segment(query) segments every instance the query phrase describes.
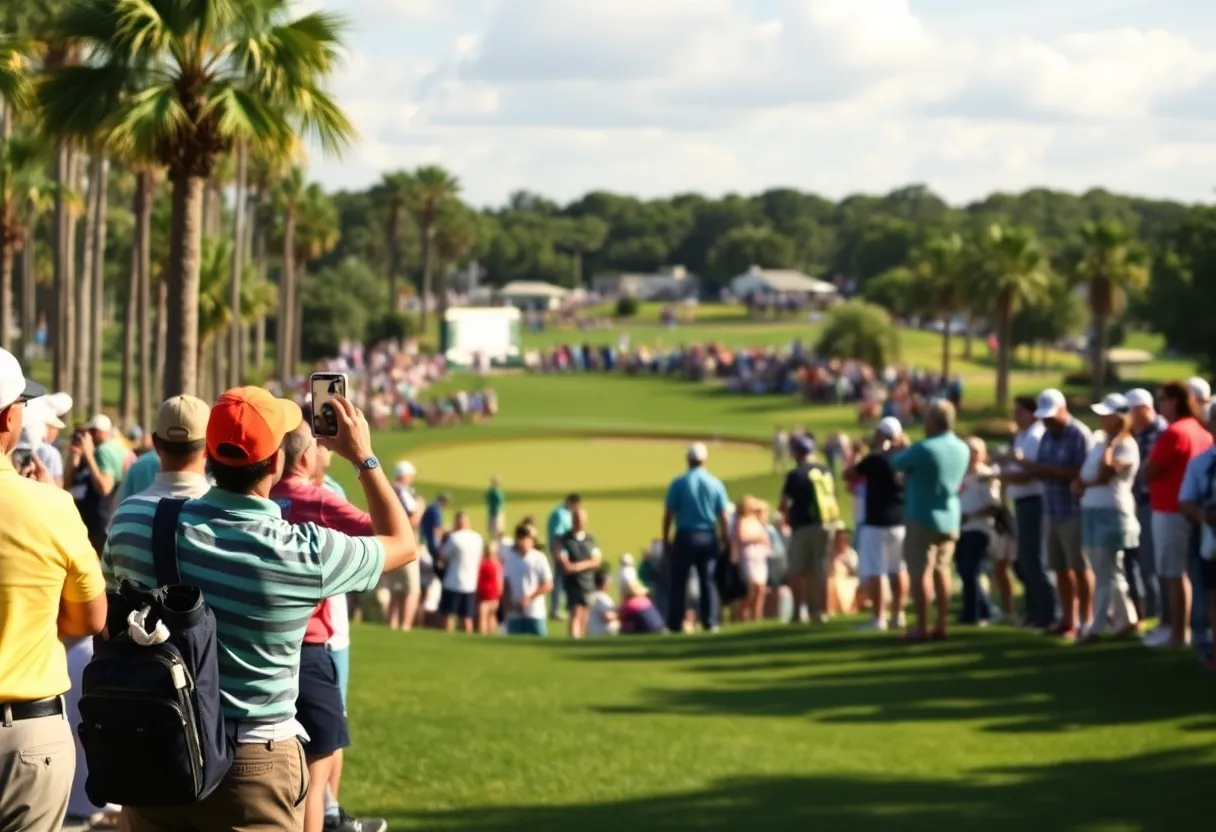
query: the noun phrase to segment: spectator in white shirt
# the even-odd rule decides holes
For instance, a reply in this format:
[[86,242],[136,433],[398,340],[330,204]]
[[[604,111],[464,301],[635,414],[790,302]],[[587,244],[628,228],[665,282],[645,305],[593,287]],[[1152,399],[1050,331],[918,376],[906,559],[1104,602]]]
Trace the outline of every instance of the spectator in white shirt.
[[535,548],[535,529],[527,523],[521,523],[515,530],[514,545],[507,555],[504,567],[504,580],[508,606],[507,629],[508,635],[520,635],[545,636],[547,632],[547,616],[546,597],[553,587],[553,574],[547,557]]
[[1139,447],[1131,432],[1130,408],[1125,396],[1115,393],[1091,408],[1101,419],[1102,432],[1086,458],[1073,492],[1079,494],[1082,511],[1083,543],[1095,573],[1095,598],[1092,624],[1082,632],[1082,639],[1093,642],[1110,624],[1118,637],[1135,636],[1138,630],[1137,615],[1123,567],[1124,553],[1139,544],[1139,527],[1132,487],[1140,464]]
[[1044,429],[1043,424],[1033,416],[1038,405],[1033,397],[1019,396],[1015,401],[1013,417],[1018,428],[1009,457],[1001,460],[1000,477],[1007,486],[1008,495],[1014,506],[1017,544],[1015,571],[1024,587],[1025,611],[1025,625],[1044,630],[1051,626],[1055,618],[1055,593],[1045,570],[1043,547],[1043,494],[1041,482],[1025,474],[1016,460],[1037,460]]
[[608,573],[602,569],[595,574],[595,585],[596,589],[589,599],[589,615],[586,633],[587,637],[618,635],[620,627],[616,603],[605,590],[608,580]]
[[991,603],[979,580],[994,534],[994,519],[1000,508],[999,485],[994,472],[987,464],[987,449],[983,440],[973,436],[966,440],[971,452],[969,468],[962,482],[959,498],[961,517],[961,532],[957,546],[956,559],[958,571],[963,584],[962,605],[959,621],[962,625],[987,623],[995,616]]
[[454,630],[455,619],[459,618],[464,632],[473,634],[478,613],[477,598],[477,584],[481,561],[485,550],[485,543],[482,535],[472,529],[469,515],[464,511],[458,511],[455,516],[455,527],[441,546],[440,559],[443,566],[442,592],[439,611],[448,631]]

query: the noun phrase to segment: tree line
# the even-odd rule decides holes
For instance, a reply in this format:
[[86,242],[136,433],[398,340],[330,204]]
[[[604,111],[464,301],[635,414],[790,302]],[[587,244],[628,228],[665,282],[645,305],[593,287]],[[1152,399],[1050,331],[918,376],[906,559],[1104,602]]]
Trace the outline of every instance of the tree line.
[[[1161,331],[1171,346],[1216,367],[1216,340],[1193,314],[1216,295],[1216,213],[1212,208],[1118,195],[1098,188],[1079,195],[1038,188],[953,207],[923,184],[836,201],[790,188],[716,198],[690,193],[649,200],[597,190],[564,205],[533,192],[517,191],[501,206],[477,209],[462,200],[460,180],[439,165],[389,172],[370,188],[327,193],[307,176],[305,146],[336,154],[356,139],[355,129],[324,86],[340,60],[345,22],[330,14],[295,15],[288,0],[32,0],[0,9],[0,343],[29,359],[43,327],[55,387],[74,393],[84,411],[101,407],[101,356],[122,355],[120,420],[150,423],[153,401],[178,392],[212,393],[243,381],[288,376],[301,362],[332,353],[341,339],[365,339],[428,327],[429,301],[419,305],[421,321],[397,314],[407,295],[436,300],[441,315],[455,271],[474,262],[487,285],[534,279],[574,287],[600,272],[646,272],[681,264],[713,290],[753,265],[848,279],[866,297],[898,315],[942,319],[957,315],[987,322],[999,336],[1001,376],[1006,379],[1014,345],[1054,342],[1083,330],[1086,304],[1097,344],[1094,379],[1100,385],[1112,316]],[[950,326],[943,331],[943,370],[948,374]]]

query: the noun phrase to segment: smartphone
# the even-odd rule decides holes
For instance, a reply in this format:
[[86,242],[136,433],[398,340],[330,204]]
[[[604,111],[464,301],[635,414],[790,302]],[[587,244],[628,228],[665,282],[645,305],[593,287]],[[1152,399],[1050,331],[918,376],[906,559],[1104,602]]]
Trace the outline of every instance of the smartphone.
[[338,429],[336,414],[331,400],[335,394],[347,398],[347,375],[339,373],[315,373],[311,375],[312,427],[315,436],[333,437],[337,435]]
[[10,458],[14,468],[19,472],[23,472],[32,464],[33,450],[30,446],[18,446],[10,453]]

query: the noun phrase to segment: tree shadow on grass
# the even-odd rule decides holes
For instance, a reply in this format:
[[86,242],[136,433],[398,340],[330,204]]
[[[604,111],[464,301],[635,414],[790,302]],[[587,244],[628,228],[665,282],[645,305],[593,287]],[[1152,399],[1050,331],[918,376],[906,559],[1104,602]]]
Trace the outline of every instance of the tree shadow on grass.
[[715,781],[702,790],[627,800],[568,806],[500,806],[405,812],[382,811],[394,829],[411,828],[452,832],[563,831],[694,829],[709,832],[800,829],[847,830],[923,830],[935,832],[945,829],[1024,830],[1166,830],[1196,828],[1209,813],[1207,785],[1216,779],[1216,761],[1210,751],[1191,748],[1110,760],[1062,762],[1049,765],[978,770],[965,780],[866,777],[862,775],[748,777]]
[[[637,705],[591,707],[599,713],[802,717],[826,723],[859,724],[974,720],[991,732],[1060,732],[1079,727],[1147,724],[1208,714],[1216,682],[1198,671],[1190,657],[1146,650],[1135,644],[1065,647],[1049,639],[1010,631],[1002,634],[969,633],[945,642],[908,647],[883,639],[857,635],[813,638],[773,629],[739,636],[732,642],[715,639],[684,640],[682,644],[661,644],[647,651],[590,650],[582,658],[595,661],[692,660],[682,668],[710,679],[706,684],[643,689]],[[1198,730],[1212,730],[1216,723],[1196,725]]]

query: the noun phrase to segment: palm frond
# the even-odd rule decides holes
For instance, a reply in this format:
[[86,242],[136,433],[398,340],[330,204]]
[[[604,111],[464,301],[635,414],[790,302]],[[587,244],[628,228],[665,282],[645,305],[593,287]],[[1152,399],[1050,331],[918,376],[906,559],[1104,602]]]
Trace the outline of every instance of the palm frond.
[[162,83],[139,91],[125,101],[107,136],[117,152],[136,158],[158,158],[162,147],[167,140],[188,129],[190,122],[189,115],[178,99],[174,87],[169,83]]
[[243,139],[260,152],[283,153],[292,145],[294,134],[291,124],[284,118],[281,112],[272,107],[263,99],[240,87],[224,83],[217,83],[209,86],[205,94],[206,106],[205,112],[214,116],[223,135],[232,139]]
[[116,125],[123,107],[124,97],[135,85],[135,75],[128,67],[116,64],[100,65],[69,65],[47,71],[36,89],[36,100],[46,132],[51,136],[91,139],[106,133]]
[[340,157],[347,147],[358,138],[358,132],[345,113],[329,94],[316,87],[298,89],[293,101],[286,108],[287,114],[298,122],[302,136],[316,142],[324,153],[331,156]]

